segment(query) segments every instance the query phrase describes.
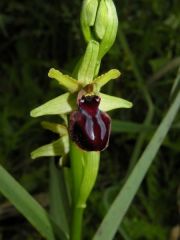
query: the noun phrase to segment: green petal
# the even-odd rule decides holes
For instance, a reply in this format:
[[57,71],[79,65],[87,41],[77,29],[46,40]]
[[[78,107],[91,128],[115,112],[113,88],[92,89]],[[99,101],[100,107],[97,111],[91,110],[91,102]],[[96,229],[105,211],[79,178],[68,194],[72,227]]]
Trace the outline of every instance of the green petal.
[[41,157],[48,156],[46,157],[53,156],[63,156],[69,152],[69,139],[67,135],[65,135],[59,139],[49,144],[47,144],[38,148],[31,153],[31,158],[34,159],[39,158],[37,157]]
[[58,134],[62,136],[65,135],[69,134],[68,133],[67,129],[64,125],[56,123],[52,123],[47,121],[42,121],[44,122],[41,122],[42,127],[53,132]]
[[124,99],[108,95],[100,93],[99,96],[100,94],[101,100],[99,109],[106,112],[107,111],[108,111],[119,108],[130,108],[134,105],[132,103]]
[[67,75],[64,75],[59,71],[53,68],[52,67],[49,71],[48,75],[51,79],[52,78],[56,79],[59,83],[61,85],[66,88],[69,92],[74,92],[78,91],[79,87],[79,85],[76,79],[73,78]]
[[118,78],[121,74],[119,70],[115,69],[113,69],[104,74],[100,76],[95,79],[94,79],[93,83],[95,84],[97,92],[98,91],[102,88],[100,87],[102,87],[111,80],[114,79]]
[[71,93],[66,93],[53,99],[38,107],[32,110],[30,114],[33,117],[38,117],[44,115],[62,114],[68,113],[72,111],[76,106],[76,103],[75,96],[70,94]]

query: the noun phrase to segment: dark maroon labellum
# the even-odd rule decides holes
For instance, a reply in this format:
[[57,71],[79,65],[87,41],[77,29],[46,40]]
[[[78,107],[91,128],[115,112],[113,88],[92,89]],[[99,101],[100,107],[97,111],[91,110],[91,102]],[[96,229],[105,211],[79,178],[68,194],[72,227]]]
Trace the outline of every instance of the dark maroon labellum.
[[99,110],[100,99],[101,98],[95,95],[87,95],[81,97],[78,102],[78,110],[71,113],[70,118],[69,130],[71,139],[82,149],[88,151],[101,151],[105,149],[108,145],[111,125],[111,120],[108,114],[105,113]]

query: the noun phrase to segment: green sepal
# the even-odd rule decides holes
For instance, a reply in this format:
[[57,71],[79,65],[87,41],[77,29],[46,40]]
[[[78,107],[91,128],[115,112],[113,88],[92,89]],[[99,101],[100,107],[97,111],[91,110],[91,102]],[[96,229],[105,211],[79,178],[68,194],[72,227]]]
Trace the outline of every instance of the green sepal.
[[107,83],[111,80],[114,79],[118,78],[121,74],[119,70],[115,69],[113,69],[104,74],[100,76],[93,80],[93,84],[95,85],[95,89],[98,91],[100,91],[101,88]]
[[66,155],[69,151],[69,137],[66,135],[53,142],[42,146],[38,148],[31,153],[31,158],[34,159],[35,159],[39,157],[43,157],[58,156],[62,156]]
[[68,125],[68,119],[67,114],[59,114],[59,115],[63,121],[65,126],[67,127]]
[[59,134],[60,136],[67,135],[68,133],[67,127],[61,124],[49,122],[47,121],[42,121],[41,123],[42,127],[55,133]]
[[59,96],[51,100],[36,108],[31,111],[30,114],[33,117],[38,117],[44,115],[62,114],[69,113],[75,108],[76,108],[76,101],[75,96],[69,93],[65,93],[65,94]]
[[93,40],[91,40],[88,44],[87,48],[80,67],[78,73],[78,82],[83,85],[81,86],[85,86],[88,84],[92,83],[96,69],[99,50],[99,43]]
[[99,105],[100,110],[104,111],[105,112],[115,109],[122,108],[130,108],[134,105],[132,103],[124,99],[116,97],[101,93],[99,93],[99,95],[101,98],[100,107]]
[[68,91],[73,93],[74,92],[78,91],[79,87],[79,85],[76,79],[73,78],[67,75],[62,74],[60,71],[53,68],[52,67],[49,71],[48,75],[49,77],[57,80],[59,84],[66,88]]

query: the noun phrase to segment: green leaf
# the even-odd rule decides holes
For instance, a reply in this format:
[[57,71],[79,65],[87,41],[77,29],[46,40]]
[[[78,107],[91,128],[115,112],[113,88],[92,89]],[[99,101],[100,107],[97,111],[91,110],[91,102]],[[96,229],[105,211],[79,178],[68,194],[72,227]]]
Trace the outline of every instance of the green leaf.
[[151,133],[155,128],[155,126],[142,124],[138,123],[130,122],[131,121],[127,122],[129,121],[123,121],[112,119],[112,132],[117,133],[121,132],[134,133],[138,133],[142,131],[146,131]]
[[84,151],[83,153],[84,163],[84,170],[82,180],[80,185],[79,196],[77,204],[77,208],[78,207],[82,208],[86,206],[86,202],[88,198],[95,183],[97,177],[99,166],[100,156],[100,152],[96,152],[94,151],[88,152]]
[[119,70],[115,69],[111,69],[111,70],[104,74],[100,76],[93,80],[94,85],[95,84],[97,92],[98,90],[99,92],[101,88],[107,83],[111,80],[114,79],[118,78],[121,74]]
[[101,98],[100,107],[99,105],[100,110],[105,111],[105,112],[108,111],[119,108],[130,108],[132,107],[132,103],[124,99],[108,95],[101,93],[99,94]]
[[177,75],[175,79],[170,93],[170,97],[172,97],[176,91],[177,90],[179,89],[180,85],[180,66],[178,69]]
[[93,240],[104,240],[104,239],[108,240],[112,240],[117,230],[133,199],[138,190],[141,183],[150,166],[158,151],[172,123],[179,109],[180,105],[180,92],[179,92],[173,103],[162,121],[152,138],[150,142],[147,146],[126,182],[114,201],[93,238]]
[[69,211],[70,207],[68,201],[68,200],[65,183],[64,182],[63,173],[63,169],[58,169],[55,165],[53,158],[50,162],[50,214],[52,218],[59,228],[62,229],[68,240],[69,238],[69,222],[68,218],[70,215]]
[[51,240],[55,240],[51,224],[50,223],[48,216],[46,212],[40,205],[14,178],[1,166],[0,167],[0,190],[5,197],[14,205],[17,209],[39,232],[45,239]]
[[38,107],[32,110],[30,114],[33,117],[38,117],[44,115],[62,114],[68,113],[72,111],[75,107],[76,109],[76,101],[74,95],[71,95],[70,93],[66,93],[64,94],[59,96],[53,99]]
[[42,146],[35,150],[31,153],[31,158],[34,159],[39,158],[37,157],[52,156],[62,156],[66,155],[69,151],[69,139],[67,135],[66,135],[53,142]]
[[48,75],[51,79],[52,78],[56,79],[59,83],[61,85],[67,89],[68,91],[73,93],[74,92],[78,91],[79,87],[79,85],[76,79],[73,78],[67,75],[62,74],[61,72],[53,68],[52,67],[49,71]]
[[88,84],[92,83],[95,74],[97,63],[97,61],[99,49],[99,43],[93,40],[91,40],[88,44],[85,54],[83,58],[82,63],[79,69],[78,74],[78,79],[79,83],[85,86]]
[[119,230],[119,232],[123,238],[123,240],[132,240],[124,229],[124,228],[120,226],[118,230]]

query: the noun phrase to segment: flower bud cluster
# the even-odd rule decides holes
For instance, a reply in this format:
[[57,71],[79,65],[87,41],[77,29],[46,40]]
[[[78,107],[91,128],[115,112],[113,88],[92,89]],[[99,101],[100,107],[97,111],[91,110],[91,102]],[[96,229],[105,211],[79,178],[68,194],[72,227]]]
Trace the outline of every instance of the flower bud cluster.
[[85,38],[88,43],[90,40],[94,40],[98,42],[100,46],[99,51],[99,60],[101,60],[103,56],[107,53],[113,44],[115,40],[118,26],[118,20],[117,16],[116,9],[112,0],[84,0],[81,15],[81,20],[82,30]]

